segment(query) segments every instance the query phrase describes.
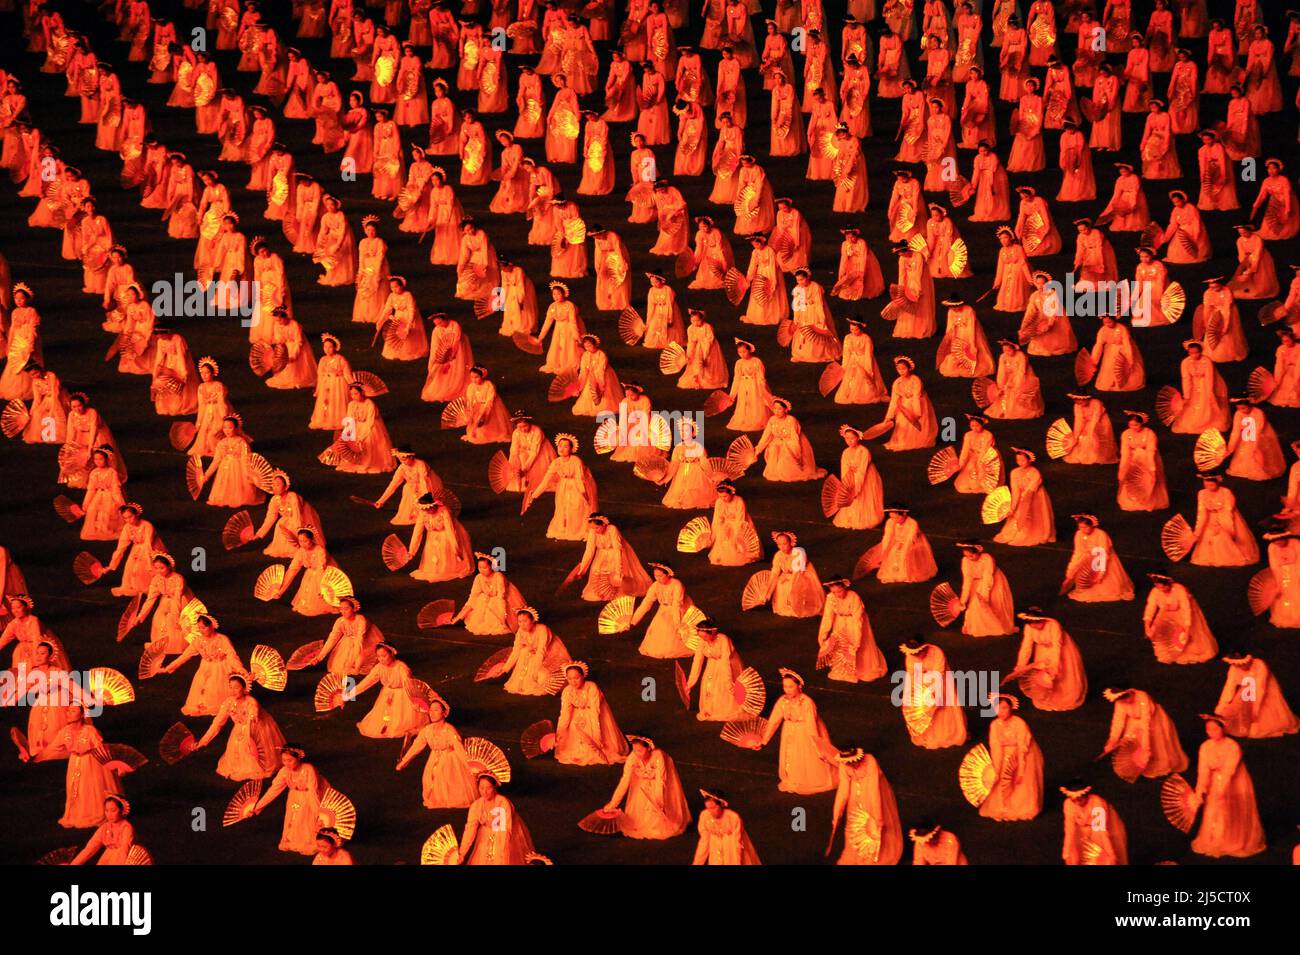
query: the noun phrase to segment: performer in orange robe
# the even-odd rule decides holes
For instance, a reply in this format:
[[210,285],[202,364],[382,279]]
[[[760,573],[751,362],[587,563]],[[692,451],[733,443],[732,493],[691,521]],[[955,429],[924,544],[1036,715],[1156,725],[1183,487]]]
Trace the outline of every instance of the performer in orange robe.
[[1225,654],[1223,658],[1229,669],[1214,712],[1223,719],[1226,732],[1233,737],[1257,739],[1275,738],[1300,732],[1300,721],[1289,706],[1275,676],[1263,660],[1248,653],[1233,651]]
[[1128,865],[1127,833],[1123,822],[1113,805],[1091,790],[1092,786],[1076,779],[1059,789],[1066,798],[1063,804],[1064,830],[1062,858],[1066,865]]
[[1186,587],[1166,574],[1147,574],[1153,585],[1146,602],[1143,615],[1144,634],[1152,643],[1157,658],[1161,663],[1192,664],[1207,661],[1218,653],[1218,646],[1199,604]]
[[813,700],[804,693],[804,680],[797,672],[781,667],[782,695],[773,706],[761,739],[754,742],[751,748],[762,749],[779,730],[781,734],[779,764],[779,791],[803,794],[814,794],[836,788],[835,750]]
[[[902,827],[894,792],[875,757],[860,747],[853,747],[836,754],[838,782],[832,812],[832,832],[837,829],[841,820],[846,820],[846,838],[844,848],[837,861],[837,865],[896,865],[901,858],[903,847]],[[863,829],[860,837],[857,828],[860,824]],[[847,830],[849,826],[855,827],[853,833]],[[865,820],[859,821],[865,813]]]
[[1055,618],[1046,615],[1040,608],[1030,607],[1016,616],[1023,623],[1022,639],[1012,677],[1017,677],[1022,690],[1040,710],[1058,711],[1075,709],[1083,704],[1087,694],[1087,681],[1081,655],[1076,644]]
[[1265,836],[1257,808],[1253,781],[1244,763],[1240,745],[1226,734],[1224,718],[1213,714],[1202,714],[1207,739],[1200,745],[1195,791],[1200,807],[1200,825],[1190,847],[1197,853],[1215,858],[1230,857],[1246,858],[1266,850]]
[[621,834],[634,839],[668,839],[683,833],[692,819],[674,761],[647,736],[628,735],[631,751],[624,765],[620,782],[604,808],[609,812],[617,809],[624,802]]
[[996,705],[997,715],[989,728],[989,746],[995,781],[988,795],[979,807],[980,815],[998,821],[1023,821],[1035,818],[1041,812],[1043,792],[1043,757],[1027,723],[1014,713],[1019,707],[1019,699],[1009,694],[992,694],[991,701]]
[[1112,720],[1102,756],[1111,756],[1115,774],[1131,784],[1140,776],[1153,779],[1186,770],[1189,763],[1179,741],[1176,728],[1164,709],[1146,691],[1130,688],[1107,688],[1102,694],[1104,699],[1113,704]]

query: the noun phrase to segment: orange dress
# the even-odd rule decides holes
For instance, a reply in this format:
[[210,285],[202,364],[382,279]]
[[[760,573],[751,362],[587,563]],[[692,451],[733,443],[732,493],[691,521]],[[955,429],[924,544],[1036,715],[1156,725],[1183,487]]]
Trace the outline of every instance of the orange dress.
[[1257,657],[1249,657],[1245,662],[1230,664],[1226,680],[1214,712],[1227,720],[1226,730],[1231,736],[1258,739],[1273,738],[1300,732],[1300,721],[1290,708],[1276,679],[1265,662]]
[[818,634],[819,658],[829,658],[829,679],[846,682],[868,682],[884,676],[887,671],[886,662],[875,641],[873,630],[861,597],[850,589],[841,597],[831,593],[826,596]]
[[1265,834],[1259,817],[1252,779],[1244,763],[1240,745],[1232,738],[1206,739],[1199,748],[1196,790],[1203,800],[1198,831],[1191,844],[1192,851],[1211,857],[1250,857],[1266,850]]
[[455,728],[444,720],[425,724],[416,735],[402,760],[403,766],[427,748],[429,754],[422,775],[422,796],[424,806],[429,809],[458,808],[469,807],[476,799],[476,781],[474,773],[470,767],[461,736]]
[[556,727],[556,740],[555,757],[558,762],[574,765],[605,765],[625,762],[630,750],[627,740],[619,728],[611,709],[597,685],[589,679],[576,688],[566,685],[561,694],[561,711]]
[[357,725],[361,735],[372,738],[399,738],[419,731],[427,722],[427,715],[416,707],[411,698],[409,688],[412,678],[409,666],[404,661],[396,660],[389,664],[377,663],[365,677],[357,683],[350,697],[355,698],[377,684],[382,686],[371,710]]
[[461,838],[460,853],[466,865],[524,865],[533,851],[533,843],[529,831],[510,800],[499,794],[488,798],[478,797],[469,807],[467,824]]
[[867,823],[868,839],[863,844],[856,844],[846,839],[844,848],[837,861],[837,865],[896,865],[902,856],[904,837],[896,800],[893,790],[874,756],[867,753],[857,764],[840,764],[833,814],[837,820],[845,813],[851,820],[855,815],[865,812],[869,818]]
[[1132,690],[1114,700],[1114,708],[1105,750],[1113,753],[1113,766],[1118,777],[1132,783],[1140,776],[1153,779],[1185,771],[1190,763],[1180,744],[1176,729],[1165,710],[1144,691]]
[[1046,619],[1038,621],[1027,621],[1023,629],[1023,636],[1016,663],[1016,669],[1025,671],[1020,682],[1021,689],[1039,709],[1057,711],[1072,710],[1082,705],[1087,694],[1087,682],[1081,655],[1076,644],[1055,619]]
[[826,728],[811,697],[799,691],[795,696],[781,696],[774,705],[765,732],[764,744],[780,729],[781,735],[779,758],[779,791],[800,794],[814,794],[837,788],[836,769],[827,754],[834,750]]
[[932,579],[937,573],[937,568],[929,542],[914,518],[903,514],[901,520],[894,516],[885,522],[883,535],[880,545],[881,563],[876,578],[883,583],[910,583]]
[[210,741],[228,720],[233,724],[226,748],[217,765],[217,774],[236,781],[270,778],[280,767],[279,750],[285,743],[284,737],[274,719],[260,707],[256,700],[250,696],[239,698],[228,696],[218,710],[203,740]]
[[1026,722],[1019,716],[1011,715],[1004,719],[998,717],[989,728],[989,749],[996,780],[979,810],[981,816],[999,821],[1023,821],[1035,818],[1041,812],[1043,792],[1043,761],[1042,754]]
[[619,784],[609,801],[609,805],[617,805],[625,799],[623,835],[636,839],[668,839],[683,833],[692,819],[681,782],[671,757],[656,747],[644,759],[632,753],[626,760]]
[[763,477],[770,481],[788,482],[814,480],[825,476],[825,471],[817,467],[811,443],[794,417],[788,414],[769,418],[755,450],[765,458]]
[[1161,663],[1192,664],[1212,659],[1218,652],[1218,645],[1198,603],[1184,585],[1174,582],[1167,592],[1155,587],[1149,594],[1143,614],[1145,633],[1153,642],[1157,658]]
[[1009,475],[1009,486],[1011,494],[1010,511],[1002,529],[994,538],[995,542],[1018,546],[1033,546],[1043,543],[1054,542],[1056,538],[1052,503],[1045,487],[1039,469],[1031,464],[1014,468]]
[[1136,430],[1129,428],[1120,434],[1120,459],[1118,471],[1118,504],[1122,510],[1139,511],[1160,510],[1169,507],[1169,499],[1162,459],[1157,446],[1157,436],[1153,430],[1144,426]]
[[973,556],[963,556],[961,566],[963,580],[961,598],[965,611],[963,616],[962,633],[974,637],[1009,635],[1015,631],[1014,614],[1014,602],[1008,581],[990,554],[981,553]]
[[1197,493],[1197,516],[1194,530],[1197,541],[1189,557],[1190,563],[1207,566],[1244,566],[1259,562],[1259,550],[1252,531],[1236,506],[1233,491],[1221,486],[1213,489],[1203,489]]
[[761,864],[757,853],[745,829],[741,817],[732,809],[725,809],[719,818],[707,811],[700,816],[698,828],[699,839],[693,861],[693,865],[757,865]]
[[1073,551],[1065,573],[1065,579],[1075,580],[1069,595],[1071,599],[1082,602],[1126,601],[1134,599],[1133,584],[1114,549],[1113,543],[1108,533],[1100,528],[1078,529],[1074,537]]
[[1128,865],[1127,833],[1123,822],[1112,805],[1095,793],[1090,793],[1080,802],[1067,798],[1063,804],[1064,832],[1062,858],[1066,865]]

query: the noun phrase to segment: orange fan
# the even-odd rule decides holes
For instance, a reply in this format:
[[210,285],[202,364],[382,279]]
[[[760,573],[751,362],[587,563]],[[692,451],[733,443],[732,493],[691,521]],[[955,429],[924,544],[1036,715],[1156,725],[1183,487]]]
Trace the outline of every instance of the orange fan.
[[11,399],[0,413],[0,431],[6,438],[13,438],[21,434],[30,422],[30,415],[24,402],[18,399]]
[[1190,633],[1175,620],[1165,618],[1154,626],[1150,637],[1153,647],[1158,659],[1167,659],[1176,657],[1185,651],[1190,639]]
[[949,583],[945,582],[934,587],[929,599],[930,610],[933,617],[940,627],[946,627],[953,623],[962,613],[960,598],[953,588]]
[[319,455],[318,459],[321,463],[331,467],[337,467],[343,464],[353,464],[360,460],[361,452],[359,443],[341,440],[336,440]]
[[554,750],[556,745],[556,737],[554,723],[549,720],[542,720],[531,725],[522,733],[520,742],[522,750],[526,758],[531,759]]
[[160,741],[159,748],[159,754],[163,761],[169,765],[174,765],[193,753],[196,747],[196,738],[184,723],[177,722],[167,730]]
[[422,629],[433,629],[449,626],[455,614],[455,604],[453,600],[447,599],[439,599],[425,604],[417,614],[417,628]]
[[671,342],[661,350],[659,356],[659,369],[662,375],[674,375],[683,371],[687,363],[687,356],[684,348],[678,342]]
[[151,390],[156,394],[168,394],[175,395],[181,392],[185,386],[184,380],[171,373],[161,372],[154,379]]
[[959,471],[959,456],[951,446],[945,446],[932,456],[927,469],[927,476],[930,484],[935,485],[947,481]]
[[635,308],[628,307],[623,309],[619,316],[618,323],[619,334],[624,343],[630,346],[637,345],[644,336],[646,329],[646,324],[639,312]]
[[793,340],[795,326],[792,319],[784,319],[779,322],[777,330],[777,342],[779,347],[786,348],[790,347]]
[[996,781],[996,774],[992,762],[991,754],[985,744],[981,743],[973,747],[965,756],[960,764],[958,773],[960,786],[964,796],[971,805],[978,807],[987,799]]
[[570,372],[564,372],[554,378],[548,389],[548,401],[555,403],[561,402],[576,397],[579,393],[581,387],[577,376]]
[[318,816],[318,823],[323,827],[334,828],[344,840],[351,839],[355,832],[357,814],[354,804],[347,796],[331,787],[322,795]]
[[842,363],[835,361],[828,364],[819,378],[818,388],[821,395],[827,397],[838,388],[844,377],[845,372]]
[[1169,822],[1183,833],[1190,833],[1194,825],[1200,806],[1200,800],[1193,788],[1181,774],[1175,773],[1166,778],[1162,784],[1160,796],[1161,808]]
[[188,492],[193,500],[198,500],[205,482],[204,470],[201,458],[196,455],[191,455],[187,460],[185,472],[185,481]]
[[599,835],[621,835],[627,819],[626,814],[620,809],[608,809],[602,808],[584,817],[578,824],[579,828],[587,832]]
[[465,428],[470,422],[470,416],[468,404],[464,395],[454,399],[444,407],[441,417],[441,428],[446,429]]
[[597,625],[598,633],[602,635],[612,635],[626,632],[631,629],[633,613],[635,608],[636,598],[630,595],[621,595],[606,603],[598,614]]
[[1275,574],[1271,568],[1264,568],[1253,575],[1248,585],[1247,597],[1249,606],[1253,615],[1259,616],[1270,609],[1280,594],[1280,589]]
[[668,471],[668,461],[655,449],[648,448],[638,452],[637,461],[634,467],[633,472],[636,477],[655,483],[662,483]]
[[761,713],[766,701],[766,689],[761,676],[754,667],[746,667],[736,679],[733,684],[733,699],[736,705],[744,712],[749,715],[756,715]]
[[142,846],[135,844],[129,849],[125,865],[153,865],[154,861],[150,853]]
[[137,676],[140,681],[151,679],[161,671],[166,652],[165,642],[157,647],[147,643],[141,654],[137,669]]
[[106,570],[103,564],[89,552],[82,551],[73,559],[73,573],[83,585],[90,585],[98,581],[104,574]]
[[1178,282],[1174,281],[1168,284],[1161,296],[1160,309],[1169,323],[1174,323],[1183,315],[1186,305],[1186,292]]
[[255,806],[261,795],[262,789],[262,779],[246,781],[228,803],[223,816],[223,827],[229,827],[252,817]]
[[381,556],[384,564],[391,571],[399,570],[408,564],[412,555],[406,546],[396,534],[389,534],[384,540],[381,546]]
[[272,564],[263,570],[255,582],[253,594],[256,599],[263,601],[270,601],[276,599],[280,586],[284,579],[286,568],[283,564]]
[[768,721],[761,717],[753,717],[741,720],[729,721],[724,724],[719,737],[724,741],[740,748],[753,749],[761,745]]
[[1081,348],[1077,354],[1074,367],[1075,380],[1080,387],[1091,381],[1097,370],[1097,364],[1090,351]]
[[742,474],[750,467],[757,462],[757,454],[751,440],[745,435],[741,435],[732,441],[726,454],[726,458],[738,474]]
[[197,428],[192,422],[174,422],[169,431],[169,442],[175,450],[184,452],[191,447],[197,435]]
[[824,515],[828,518],[833,517],[841,509],[848,506],[852,499],[851,492],[838,477],[831,475],[825,479],[821,491],[821,504]]
[[754,573],[746,584],[742,593],[741,606],[743,611],[751,610],[764,605],[768,602],[768,591],[770,586],[771,574],[770,570],[764,569]]
[[505,674],[505,666],[511,654],[511,648],[504,648],[490,655],[479,667],[474,677],[474,683],[484,682],[498,678]]
[[354,595],[354,590],[351,582],[344,571],[337,567],[328,566],[322,572],[319,584],[319,595],[324,602],[332,608],[336,608],[340,605],[342,598]]
[[317,713],[324,713],[342,707],[344,703],[344,678],[336,674],[331,673],[322,678],[317,685],[314,696],[314,708]]
[[981,508],[981,521],[985,524],[1001,523],[1009,516],[1011,508],[1011,492],[1009,487],[1004,485],[994,489],[986,495]]
[[268,645],[256,645],[250,656],[250,672],[255,682],[269,690],[278,692],[284,690],[287,684],[287,667],[280,653]]
[[441,827],[426,840],[421,850],[421,865],[455,865],[460,862],[459,847],[458,841],[453,828],[449,823]]
[[251,516],[247,510],[241,510],[231,516],[226,523],[222,533],[222,543],[226,550],[234,550],[254,539],[256,531]]
[[316,640],[301,646],[292,653],[285,665],[287,671],[298,671],[304,669],[313,664],[325,644],[325,640]]
[[869,548],[858,560],[850,576],[854,581],[877,571],[881,565],[883,553],[882,545],[878,543]]
[[464,747],[469,768],[475,778],[485,773],[493,776],[501,785],[511,782],[512,774],[508,759],[500,748],[488,740],[478,737],[471,737],[464,740]]
[[65,495],[57,495],[53,502],[53,507],[57,515],[68,524],[74,523],[84,517],[84,509]]
[[1075,440],[1070,424],[1063,418],[1058,418],[1049,428],[1045,439],[1046,449],[1049,457],[1055,460],[1065,457],[1073,447]]
[[135,691],[128,678],[119,671],[108,667],[95,667],[88,672],[85,690],[97,701],[102,700],[104,705],[112,706],[128,704],[135,701]]
[[713,417],[726,411],[733,407],[735,401],[729,393],[721,390],[715,390],[706,398],[702,409],[706,417]]
[[678,278],[684,278],[692,274],[696,268],[696,259],[693,251],[688,248],[679,253],[674,260],[674,275]]
[[1218,430],[1211,428],[1205,430],[1199,435],[1194,447],[1193,454],[1194,463],[1198,471],[1204,472],[1216,469],[1223,461],[1227,454],[1227,446],[1222,435]]
[[88,469],[81,459],[76,447],[65,443],[58,452],[58,462],[61,475],[70,486],[84,486],[88,473]]
[[251,453],[247,465],[249,480],[260,490],[267,493],[274,493],[274,477],[276,469],[261,454]]
[[1181,514],[1176,514],[1163,525],[1161,532],[1161,547],[1169,559],[1176,562],[1182,560],[1192,548],[1194,541],[1194,534],[1192,528]]
[[712,546],[712,531],[709,519],[701,516],[693,518],[680,530],[677,539],[677,551],[684,553],[699,553]]

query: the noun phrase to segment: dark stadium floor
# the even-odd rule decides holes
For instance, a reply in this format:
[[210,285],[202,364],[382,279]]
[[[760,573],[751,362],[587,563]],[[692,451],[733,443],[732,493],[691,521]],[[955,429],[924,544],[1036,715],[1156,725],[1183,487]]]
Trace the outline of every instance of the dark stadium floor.
[[[1046,809],[1031,823],[999,824],[980,818],[957,787],[957,764],[986,728],[973,711],[968,746],[934,752],[911,746],[885,680],[850,687],[813,674],[816,624],[739,611],[740,590],[755,567],[716,570],[703,557],[675,554],[675,533],[692,514],[661,507],[661,491],[590,451],[591,424],[548,402],[538,364],[452,297],[452,270],[428,266],[428,247],[397,231],[390,205],[369,198],[370,177],[339,183],[336,160],[310,144],[311,124],[278,118],[278,138],[290,145],[298,165],[342,197],[355,233],[363,213],[380,214],[394,272],[406,275],[423,312],[446,308],[467,327],[476,359],[490,368],[509,408],[528,408],[548,434],[576,429],[599,484],[601,503],[646,560],[671,560],[696,603],[717,619],[776,695],[778,666],[800,669],[837,744],[861,743],[877,756],[896,792],[905,826],[930,815],[958,834],[971,863],[1057,863],[1061,843],[1060,784],[1088,774],[1127,822],[1133,863],[1202,861],[1161,815],[1156,781],[1125,784],[1092,758],[1102,749],[1112,711],[1100,690],[1114,684],[1146,688],[1168,709],[1191,756],[1203,737],[1198,713],[1214,706],[1227,668],[1218,661],[1188,668],[1158,665],[1140,631],[1146,572],[1164,565],[1158,530],[1168,515],[1119,512],[1113,468],[1081,468],[1040,458],[1058,521],[1058,543],[1027,550],[993,546],[1021,608],[1035,602],[1058,616],[1082,649],[1091,690],[1083,708],[1063,714],[1022,709],[1045,755]],[[777,792],[777,745],[757,754],[733,748],[683,710],[672,687],[672,666],[637,655],[638,636],[598,637],[597,606],[553,591],[582,551],[544,540],[549,501],[518,517],[518,499],[495,497],[485,482],[492,447],[469,447],[438,425],[439,408],[417,400],[425,366],[384,362],[368,348],[372,329],[350,325],[352,289],[321,289],[311,262],[291,253],[277,224],[262,221],[263,197],[245,190],[247,167],[216,163],[216,138],[195,135],[192,112],[164,108],[170,87],[144,85],[145,71],[101,23],[93,32],[95,49],[125,76],[125,94],[145,101],[160,140],[224,176],[246,235],[266,234],[287,263],[297,317],[314,342],[325,328],[340,333],[352,366],[378,372],[392,391],[378,402],[395,442],[415,445],[459,497],[476,550],[506,547],[509,575],[602,686],[624,731],[650,734],[676,761],[694,810],[700,785],[728,790],[765,863],[822,863],[832,796],[797,797]],[[461,735],[487,737],[507,750],[516,777],[508,789],[541,850],[559,863],[688,863],[694,831],[665,844],[605,839],[579,831],[576,821],[605,802],[618,780],[618,769],[580,769],[522,757],[517,739],[523,727],[558,713],[558,698],[519,698],[471,679],[478,664],[505,641],[415,628],[417,609],[433,598],[465,599],[469,581],[428,586],[386,571],[378,553],[390,517],[352,504],[348,495],[377,496],[386,478],[341,475],[316,462],[327,435],[306,429],[311,393],[270,391],[247,368],[247,333],[231,319],[170,321],[196,356],[215,355],[259,453],[286,470],[322,518],[332,553],[348,573],[370,614],[419,675],[449,699]],[[81,268],[59,258],[59,232],[25,228],[33,203],[0,186],[0,244],[15,277],[36,289],[47,362],[70,388],[89,391],[126,453],[129,500],[140,501],[175,555],[206,548],[206,570],[185,575],[242,653],[267,642],[284,653],[326,634],[331,622],[251,599],[252,584],[267,561],[257,550],[223,551],[219,533],[230,511],[193,503],[184,488],[184,458],[167,443],[168,421],[154,415],[145,378],[117,376],[95,300],[81,293]],[[138,837],[160,863],[303,864],[276,849],[281,809],[225,831],[219,815],[236,787],[214,774],[214,750],[170,768],[157,759],[157,740],[178,717],[193,668],[138,686],[139,700],[97,721],[109,741],[130,743],[152,760],[125,781]],[[0,443],[4,542],[24,569],[41,618],[64,640],[75,668],[108,664],[135,678],[140,639],[112,641],[122,604],[104,585],[83,589],[70,570],[82,542],[54,513],[56,448]],[[416,766],[396,775],[397,743],[363,739],[354,728],[374,697],[322,718],[312,708],[317,670],[292,674],[286,692],[256,694],[331,783],[355,800],[360,822],[351,850],[359,863],[417,863],[422,841],[443,822],[462,828],[465,812],[423,810]],[[41,57],[23,53],[16,16],[7,16],[0,61],[23,79],[36,123],[92,182],[99,205],[146,283],[191,270],[192,243],[170,240],[157,217],[118,185],[119,157],[93,149],[93,127],[77,125],[77,100],[63,97],[65,78],[38,73]],[[814,230],[814,274],[829,290],[837,264],[840,226],[858,224],[893,279],[882,211],[889,195],[897,103],[873,101],[876,136],[867,144],[872,206],[862,217],[830,214],[831,184],[804,182],[805,158],[765,162],[777,195],[794,194]],[[891,668],[902,666],[897,645],[914,633],[941,645],[956,670],[1010,671],[1018,639],[973,640],[934,627],[926,602],[932,583],[887,588],[871,579],[858,585]],[[8,744],[0,752],[0,806],[6,819],[0,861],[23,864],[88,835],[59,829],[64,764],[23,767]],[[774,486],[753,471],[739,485],[762,535],[793,528],[823,578],[847,571],[881,533],[839,531],[821,516],[817,484]],[[1300,643],[1248,614],[1244,588],[1254,570],[1180,566],[1175,573],[1198,597],[1222,646],[1242,642],[1267,660],[1295,705],[1300,705]],[[979,521],[979,500],[924,480],[929,451],[890,455],[871,446],[889,499],[909,501],[933,543],[942,579],[958,580],[955,539],[992,534]],[[1073,529],[1067,515],[1082,509],[1099,513],[1139,590],[1134,603],[1087,607],[1056,597]],[[748,327],[778,393],[790,398],[823,467],[837,467],[840,423],[873,424],[884,406],[839,408],[816,392],[821,366],[792,365],[776,346],[774,330]],[[1300,802],[1300,737],[1243,743],[1271,849],[1253,862],[1288,861]],[[594,281],[571,282],[588,326],[601,333],[619,374],[645,383],[657,409],[698,407],[706,392],[680,392],[658,373],[655,353],[620,343],[613,314],[594,311]],[[646,255],[655,230],[626,223],[627,136],[621,125],[612,131],[619,181],[612,195],[580,198],[585,220],[616,228],[632,250],[636,305],[644,305],[643,271],[672,265]],[[899,344],[879,317],[880,300],[862,306],[882,359],[906,352],[916,358],[941,418],[975,410],[966,380],[943,379],[934,370],[935,339]],[[993,424],[999,446],[1041,447],[1047,425],[1069,411],[1073,359],[1033,359],[1049,402],[1044,419]],[[544,291],[549,264],[545,250],[526,245],[524,220],[488,214],[491,188],[457,188],[461,203]],[[1178,325],[1136,333],[1147,364],[1148,388],[1139,395],[1105,398],[1108,409],[1151,408],[1158,386],[1175,382],[1190,318]],[[974,300],[990,285],[995,256],[991,224],[968,224],[964,210],[956,215],[972,255],[973,278],[939,286]],[[1204,266],[1170,268],[1196,305],[1203,278],[1232,271],[1235,213],[1210,213],[1216,257]],[[1193,439],[1159,432],[1172,497],[1184,515],[1194,515]],[[1042,266],[1061,276],[1073,255],[1070,219],[1101,211],[1114,180],[1109,155],[1097,154],[1098,202],[1052,206],[1067,249]],[[1255,364],[1272,364],[1273,332],[1259,327],[1250,302],[1241,308],[1253,357],[1222,370],[1235,394]],[[1258,484],[1229,481],[1252,525],[1276,509],[1284,480]],[[721,292],[688,293],[674,280],[682,301],[705,309],[724,343],[742,327]],[[1300,171],[1293,108],[1263,122],[1268,150]],[[751,73],[749,151],[765,155],[767,99]],[[693,214],[712,213],[729,229],[732,213],[705,204],[711,178],[678,181]],[[1052,133],[1046,172],[1012,178],[1053,196],[1059,181]],[[986,301],[979,312],[990,341],[1013,332],[1021,317],[991,312]],[[249,95],[257,74],[234,73],[235,54],[221,53],[222,80]],[[1285,444],[1297,436],[1297,412],[1267,409]],[[1122,276],[1131,276],[1136,235],[1115,235]],[[1269,243],[1285,284],[1298,242]],[[90,27],[93,5],[58,2],[73,27]],[[1195,181],[1195,142],[1179,142],[1185,189]],[[1165,182],[1147,188],[1154,218],[1168,219]],[[1133,159],[1142,117],[1125,116],[1125,158]],[[731,437],[711,418],[705,444],[720,454]],[[329,42],[290,40],[321,66]],[[287,39],[289,5],[264,5]],[[1202,103],[1203,123],[1222,118],[1223,99]],[[576,188],[579,166],[555,169],[569,190]],[[841,330],[854,308],[830,301]],[[1075,331],[1090,345],[1093,323],[1079,319]],[[190,826],[199,806],[208,813],[205,832]],[[999,104],[999,131],[1006,140],[1007,105]],[[178,28],[194,16],[175,4]],[[1238,184],[1245,205],[1257,187]],[[514,119],[488,116],[490,130]],[[806,832],[791,824],[806,809]]]

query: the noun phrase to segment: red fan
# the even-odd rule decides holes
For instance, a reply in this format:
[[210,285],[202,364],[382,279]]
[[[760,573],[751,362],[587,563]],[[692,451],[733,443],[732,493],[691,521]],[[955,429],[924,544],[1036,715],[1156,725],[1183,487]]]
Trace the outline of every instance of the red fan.
[[14,438],[23,432],[30,422],[30,414],[24,402],[18,399],[12,399],[4,407],[0,415],[0,431],[6,438]]
[[129,773],[148,763],[148,758],[138,751],[126,744],[114,743],[107,746],[105,752],[98,754],[105,770],[119,776]]
[[855,566],[851,576],[854,581],[878,570],[882,562],[882,544],[875,544],[860,557]]
[[449,626],[455,614],[455,602],[449,599],[441,599],[427,603],[422,607],[417,616],[417,626],[421,629],[431,629]]
[[107,570],[100,561],[88,552],[82,551],[74,558],[73,565],[74,574],[82,584],[88,586],[98,581]]
[[297,648],[288,659],[285,666],[287,671],[296,671],[304,669],[313,664],[324,645],[324,640],[316,640]]
[[738,306],[748,292],[748,281],[746,275],[735,268],[729,268],[724,276],[724,291],[729,302],[734,306]]
[[626,814],[620,809],[608,809],[602,808],[588,815],[578,822],[578,826],[584,831],[599,835],[621,835],[626,821]]
[[314,708],[317,713],[329,712],[344,705],[344,679],[337,674],[328,674],[318,683],[314,696]]
[[512,340],[516,347],[527,354],[536,355],[541,355],[544,350],[542,342],[535,336],[523,333],[516,333],[512,336]]
[[192,422],[174,422],[169,429],[169,440],[171,445],[175,450],[184,452],[188,450],[194,442],[197,435],[197,427]]
[[734,399],[726,392],[718,390],[711,393],[703,404],[703,410],[706,417],[713,417],[726,411],[734,405]]
[[1086,385],[1093,377],[1097,370],[1097,364],[1090,351],[1081,348],[1077,354],[1074,368],[1076,383],[1080,386]]
[[162,643],[156,647],[152,644],[147,644],[143,650],[137,668],[137,676],[141,680],[151,679],[161,671],[166,652],[165,643]]
[[474,677],[474,683],[484,682],[498,678],[503,675],[505,671],[504,667],[511,653],[511,648],[504,648],[492,654],[480,665]]
[[852,496],[849,490],[838,477],[831,475],[826,478],[821,490],[821,504],[824,515],[828,518],[832,517],[851,502]]
[[940,627],[947,627],[961,615],[962,609],[959,597],[950,584],[945,582],[936,586],[932,592],[929,599],[930,609],[933,617]]
[[116,639],[120,644],[134,627],[138,613],[142,604],[142,595],[137,594],[131,600],[119,619]]
[[576,397],[581,387],[577,376],[570,372],[565,372],[555,377],[548,388],[548,401],[555,403],[561,402]]
[[53,508],[60,518],[70,525],[85,516],[83,508],[64,495],[58,495],[53,502]]
[[247,510],[241,510],[230,517],[222,531],[222,542],[226,550],[234,550],[253,540],[256,536],[256,532],[251,515]]
[[886,419],[862,432],[862,440],[871,440],[881,436],[893,429],[894,423],[894,419]]
[[526,758],[531,759],[554,750],[556,745],[556,737],[554,723],[549,720],[543,720],[530,725],[521,736],[521,748]]
[[399,570],[408,564],[412,555],[405,545],[396,534],[389,534],[384,540],[381,547],[381,556],[384,564],[391,571]]
[[185,471],[185,479],[187,490],[193,500],[198,500],[205,482],[204,471],[201,458],[192,454],[188,459]]
[[159,744],[159,753],[163,761],[169,765],[174,765],[193,753],[197,742],[193,734],[183,722],[177,722],[166,731]]

